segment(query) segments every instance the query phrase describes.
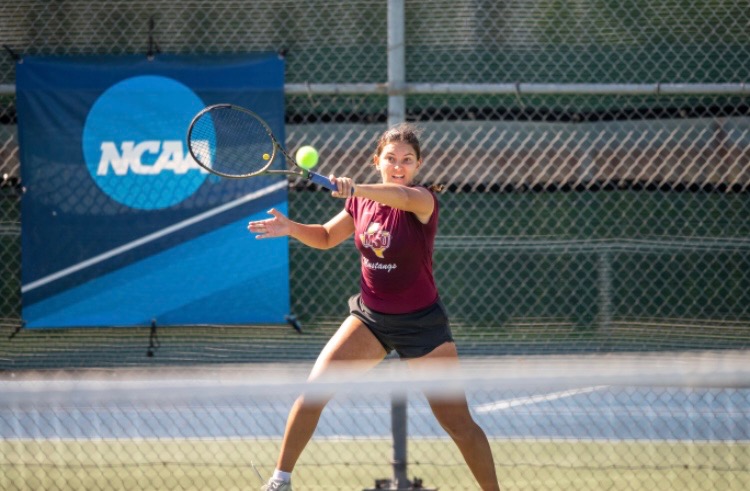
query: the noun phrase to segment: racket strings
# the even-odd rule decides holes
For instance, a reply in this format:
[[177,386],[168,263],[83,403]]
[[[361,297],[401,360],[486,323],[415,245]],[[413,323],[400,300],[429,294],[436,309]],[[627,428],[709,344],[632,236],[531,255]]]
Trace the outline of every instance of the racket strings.
[[262,171],[272,160],[274,153],[274,144],[263,123],[250,114],[227,107],[220,107],[207,112],[194,122],[190,139],[191,152],[199,164],[212,169],[216,173],[232,177],[246,176]]

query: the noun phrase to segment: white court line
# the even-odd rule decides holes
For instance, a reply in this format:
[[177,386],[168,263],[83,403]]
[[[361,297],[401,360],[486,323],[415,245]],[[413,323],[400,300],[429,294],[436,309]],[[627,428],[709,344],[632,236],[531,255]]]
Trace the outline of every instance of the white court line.
[[216,215],[235,207],[266,195],[288,186],[288,182],[284,180],[278,183],[259,190],[175,224],[106,252],[22,286],[21,292],[24,293],[49,283],[73,273],[140,246],[165,236]]
[[476,406],[474,409],[477,413],[486,413],[508,409],[513,407],[527,405],[556,400],[582,394],[594,392],[608,387],[603,385],[601,386],[596,386],[562,391],[525,397],[497,401]]

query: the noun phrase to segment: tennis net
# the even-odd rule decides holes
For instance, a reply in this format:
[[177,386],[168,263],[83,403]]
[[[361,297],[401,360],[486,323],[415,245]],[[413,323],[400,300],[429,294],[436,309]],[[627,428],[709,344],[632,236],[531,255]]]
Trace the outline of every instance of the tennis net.
[[[317,430],[294,472],[295,490],[370,489],[377,480],[382,487],[393,474],[394,439],[407,436],[407,473],[412,482],[433,489],[477,489],[461,455],[432,415],[426,398],[465,391],[475,419],[489,436],[501,484],[506,489],[738,489],[750,486],[750,362],[745,351],[680,353],[635,353],[546,356],[515,356],[465,359],[460,370],[435,365],[426,370],[407,370],[401,361],[391,359],[363,376],[354,376],[351,367],[343,366],[323,381],[305,383],[308,363],[227,365],[181,368],[90,370],[4,374],[0,383],[0,489],[257,489],[273,470],[289,407],[299,393],[335,395],[324,412]],[[406,400],[408,423],[405,435],[396,435],[390,425],[393,400]]]

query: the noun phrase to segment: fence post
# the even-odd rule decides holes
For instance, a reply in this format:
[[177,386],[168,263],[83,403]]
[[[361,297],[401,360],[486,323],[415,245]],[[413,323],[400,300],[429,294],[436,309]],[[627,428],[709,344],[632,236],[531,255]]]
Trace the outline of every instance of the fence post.
[[612,261],[611,252],[606,247],[597,253],[598,261],[598,311],[598,326],[601,332],[607,332],[612,326],[612,297],[613,293],[612,278]]
[[388,66],[387,70],[388,80],[388,126],[390,127],[404,121],[406,116],[404,91],[405,87],[405,15],[404,0],[388,0],[388,43],[387,47],[388,53]]
[[[406,97],[403,92],[406,81],[406,62],[404,38],[404,0],[388,0],[388,128],[406,121]],[[394,392],[391,396],[391,432],[393,436],[393,479],[390,484],[390,489],[407,489],[412,488],[406,474],[407,458],[406,453],[407,435],[406,394]]]
[[[405,84],[405,11],[404,0],[388,0],[388,47],[388,126],[391,127],[405,121],[405,96],[403,92]],[[391,489],[411,489],[407,476],[407,393],[392,394],[391,417],[393,444],[393,480],[391,484]]]
[[[388,94],[388,126],[391,127],[405,121],[405,96],[403,92],[405,84],[405,11],[404,0],[389,0],[388,5]],[[393,480],[391,484],[391,489],[409,489],[411,485],[407,477],[407,393],[392,393],[391,417],[393,444]]]

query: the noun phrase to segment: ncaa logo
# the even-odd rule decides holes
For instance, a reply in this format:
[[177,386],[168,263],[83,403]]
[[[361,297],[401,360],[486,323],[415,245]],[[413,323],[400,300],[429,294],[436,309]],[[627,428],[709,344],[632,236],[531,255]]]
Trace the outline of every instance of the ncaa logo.
[[179,203],[193,195],[209,174],[192,159],[184,142],[187,128],[193,116],[206,105],[192,90],[181,83],[163,76],[138,76],[121,81],[105,91],[93,105],[86,119],[83,132],[83,155],[90,174],[100,189],[114,200],[128,207],[145,210],[163,209]]

